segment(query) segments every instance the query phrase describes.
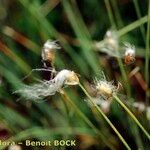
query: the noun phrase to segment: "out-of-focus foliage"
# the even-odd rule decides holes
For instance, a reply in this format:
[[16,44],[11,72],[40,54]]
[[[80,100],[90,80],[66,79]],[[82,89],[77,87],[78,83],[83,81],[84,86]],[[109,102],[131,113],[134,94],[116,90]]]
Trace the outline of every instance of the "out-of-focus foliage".
[[[11,140],[17,142],[22,142],[23,149],[42,149],[33,147],[25,147],[25,139],[36,140],[75,139],[78,145],[69,149],[107,149],[112,148],[117,149],[124,149],[124,146],[116,135],[103,118],[98,116],[95,112],[91,111],[89,105],[83,92],[78,86],[68,87],[64,89],[68,96],[77,108],[72,106],[60,93],[45,99],[47,100],[39,101],[28,100],[22,99],[17,102],[18,96],[12,93],[23,86],[21,84],[31,84],[37,82],[37,79],[44,80],[49,75],[42,72],[33,72],[27,79],[22,80],[32,69],[44,67],[41,60],[41,52],[43,45],[47,39],[57,40],[62,49],[56,51],[56,59],[54,65],[57,70],[67,69],[75,71],[80,76],[80,80],[84,85],[89,93],[94,97],[96,92],[93,89],[93,81],[95,77],[99,77],[102,70],[109,80],[113,80],[117,84],[119,81],[122,85],[121,94],[121,98],[136,116],[147,131],[150,131],[149,121],[147,116],[150,114],[146,114],[148,109],[147,104],[150,95],[148,73],[146,73],[145,60],[148,68],[150,53],[149,45],[150,45],[148,30],[147,26],[148,22],[148,6],[150,1],[146,0],[141,1],[137,0],[44,0],[0,0],[0,140]],[[104,111],[132,149],[148,150],[150,144],[148,140],[137,126],[114,100],[107,111],[105,106]],[[94,46],[95,42],[103,42],[103,38],[107,30],[113,29],[118,37],[120,45],[123,45],[123,42],[128,42],[134,44],[136,48],[136,61],[130,65],[125,65],[122,59],[108,56],[104,53],[97,50]],[[104,137],[98,135],[78,113],[78,109],[91,121]],[[139,105],[134,106],[135,102],[143,104],[144,109],[139,109]],[[141,69],[132,75],[132,72],[137,66]],[[0,145],[1,150],[8,146]],[[60,147],[63,149],[68,149],[67,147]],[[49,146],[47,149],[52,149]],[[46,147],[41,148],[46,149]]]

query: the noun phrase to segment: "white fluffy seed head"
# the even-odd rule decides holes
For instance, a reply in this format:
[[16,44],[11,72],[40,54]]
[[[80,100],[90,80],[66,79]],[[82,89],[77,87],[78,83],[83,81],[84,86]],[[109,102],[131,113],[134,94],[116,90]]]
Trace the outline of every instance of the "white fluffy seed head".
[[125,45],[125,56],[135,56],[135,46],[128,43],[123,44]]
[[43,60],[53,61],[55,57],[55,50],[60,49],[62,48],[56,43],[58,41],[51,41],[50,39],[46,41],[43,47],[41,55]]
[[104,42],[99,42],[95,44],[96,48],[100,50],[99,51],[103,52],[112,57],[120,57],[119,50],[118,52],[119,48],[119,42],[118,37],[116,31],[112,30],[108,30],[105,35],[103,41]]
[[53,50],[60,49],[62,48],[56,43],[58,41],[53,41],[49,39],[50,40],[47,40],[44,44],[44,48],[47,49]]
[[117,51],[118,49],[118,38],[116,33],[114,33],[116,32],[112,30],[108,30],[105,35],[104,40],[106,45],[106,49],[107,48],[110,50]]
[[65,84],[68,85],[75,85],[79,84],[79,79],[77,75],[74,71],[71,71],[69,75],[68,73],[68,76],[67,76]]
[[59,71],[55,78],[49,81],[42,81],[39,83],[34,84],[30,85],[25,85],[23,88],[16,91],[13,93],[17,93],[21,94],[22,97],[28,100],[41,100],[48,96],[53,95],[57,92],[60,92],[64,85],[75,85],[79,84],[79,79],[74,71],[72,71],[64,69],[65,70]]
[[60,71],[55,78],[56,81],[60,80],[64,82],[64,84],[69,85],[75,85],[79,84],[79,79],[76,73],[73,71],[68,70],[64,69],[65,70]]
[[109,82],[105,80],[99,80],[101,81],[97,81],[96,87],[97,93],[105,99],[108,99],[113,97],[113,93],[114,95],[118,90],[118,88],[117,87],[113,85],[113,82]]

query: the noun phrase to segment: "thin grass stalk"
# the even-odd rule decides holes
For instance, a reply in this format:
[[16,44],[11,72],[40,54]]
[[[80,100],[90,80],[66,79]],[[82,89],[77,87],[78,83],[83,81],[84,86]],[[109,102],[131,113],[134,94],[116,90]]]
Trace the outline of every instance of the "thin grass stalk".
[[135,21],[128,25],[117,31],[119,37],[124,35],[129,32],[137,28],[138,27],[139,27],[148,21],[150,18],[148,19],[147,15],[143,17],[142,18]]
[[46,16],[57,6],[60,2],[60,0],[56,0],[50,1],[52,0],[46,0],[40,7],[40,12],[45,16]]
[[[123,77],[123,79],[125,83],[126,91],[129,98],[130,96],[130,87],[128,83],[128,78],[126,74],[125,68],[124,68],[122,60],[120,58],[116,59],[118,60],[120,70]],[[110,21],[112,26],[116,27],[116,24],[114,20],[115,20],[113,14],[110,4],[109,0],[105,0],[105,3],[107,10],[109,18]]]
[[[70,46],[66,40],[55,28],[45,17],[42,13],[38,11],[39,9],[39,7],[32,5],[30,7],[30,2],[27,0],[18,0],[31,14],[39,23],[43,28],[45,30],[45,34],[49,36],[56,37],[54,38],[59,39],[66,52],[67,52],[73,61],[80,67],[80,71],[86,74],[88,70],[86,64],[81,57],[80,56],[79,58],[77,53],[74,53],[74,51],[71,46]],[[85,69],[82,69],[83,68]]]
[[69,108],[66,100],[63,95],[64,94],[61,94],[62,100],[64,106],[65,112],[66,117],[68,118],[68,122],[71,127],[71,122],[69,118]]
[[125,84],[127,95],[128,98],[132,97],[131,96],[131,91],[129,83],[129,80],[125,69],[123,65],[123,63],[121,59],[122,58],[117,58],[117,59],[121,73],[122,76]]
[[[121,73],[122,76],[124,81],[127,94],[128,99],[130,99],[131,95],[131,89],[129,84],[129,80],[125,69],[122,61],[120,58],[117,59]],[[141,146],[139,147],[141,148],[143,147],[141,143],[142,143],[141,140],[142,139],[138,136],[136,136],[140,134],[139,133],[137,127],[133,125],[132,124],[133,123],[129,123],[131,124],[131,131],[133,129],[137,129],[136,131],[137,131],[135,135],[134,136],[136,140],[137,145]],[[112,12],[111,7],[106,7],[109,9],[107,9],[110,21],[112,24],[112,21],[114,21],[113,15]],[[116,5],[114,1],[112,1],[112,4],[115,9]],[[109,0],[107,1],[110,6]],[[115,10],[115,15],[117,15],[116,12]],[[121,34],[118,34],[118,38],[120,35]],[[119,32],[120,31],[116,32],[119,33]],[[115,22],[113,22],[114,23],[115,25]],[[113,18],[110,18],[111,17]]]
[[132,119],[128,116],[130,118],[128,118],[131,128],[131,129],[133,132],[133,133],[137,146],[140,150],[144,150],[144,147],[141,137],[138,126],[135,124],[134,124]]
[[[100,116],[102,115],[98,113],[100,112],[98,112],[96,107],[94,106],[90,108],[92,109],[91,110],[95,118],[98,123],[100,128],[103,132],[104,134],[105,132],[105,136],[106,134],[108,138],[109,136],[110,142],[112,142],[113,145],[113,142],[115,146],[117,144],[113,141],[117,138],[112,135],[111,136],[111,131],[110,131],[108,127],[107,129],[107,125],[106,127],[105,122],[102,116]],[[117,145],[116,147],[118,147]],[[119,143],[118,144],[119,146]]]
[[108,139],[106,139],[106,138],[95,126],[85,115],[73,102],[69,97],[63,90],[61,93],[61,94],[63,98],[66,103],[69,103],[70,106],[74,108],[74,109],[79,115],[89,126],[90,127],[92,128],[94,132],[98,135],[107,146],[113,150],[115,150],[114,146],[109,142],[108,143]]
[[105,125],[105,122],[104,122],[102,117],[98,117],[100,116],[95,107],[91,107],[91,110],[96,120],[99,124],[101,129],[103,132],[104,134],[105,132],[106,136],[107,134],[110,139],[112,139],[111,141],[112,141],[113,144],[113,140],[112,138],[114,137],[111,138],[112,135],[111,134],[109,130]]
[[[87,60],[88,64],[90,65],[94,72],[95,74],[97,71],[100,67],[98,64],[95,53],[93,53],[92,48],[91,38],[86,26],[82,18],[78,8],[75,2],[74,1],[74,5],[71,5],[68,0],[64,0],[62,4],[63,4],[63,6],[68,18],[73,29],[80,42],[82,55],[84,56],[85,60]],[[94,61],[91,61],[92,60]]]
[[[134,5],[138,19],[140,19],[142,16],[140,10],[139,5],[137,0],[133,0]],[[140,29],[144,43],[146,41],[145,36],[145,30],[143,25],[139,27],[141,28]]]
[[38,55],[40,55],[40,46],[38,45],[34,42],[28,38],[26,37],[22,34],[18,32],[9,26],[4,26],[2,29],[2,33],[8,36],[8,37],[12,37],[11,38],[19,43],[25,47],[33,52]]
[[111,122],[109,119],[103,112],[100,108],[101,107],[99,107],[93,102],[92,98],[88,93],[84,87],[83,88],[82,84],[79,83],[79,85],[82,90],[88,98],[90,102],[94,105],[97,110],[103,117],[113,130],[117,135],[124,145],[128,150],[132,150],[131,149],[125,140],[116,128]]
[[19,56],[15,53],[12,51],[14,50],[12,50],[0,40],[0,51],[1,51],[7,56],[11,59],[21,68],[24,73],[28,73],[29,71],[30,69],[31,71],[31,67]]
[[147,137],[150,141],[150,135],[146,130],[141,124],[135,116],[127,107],[119,98],[117,95],[114,95],[115,100],[122,106],[129,115],[135,122],[140,128]]
[[[146,46],[145,61],[145,79],[148,86],[149,84],[149,61],[150,47],[150,0],[149,0],[148,9],[148,18],[147,29],[146,42]],[[149,97],[148,99],[149,95],[148,90],[146,92],[146,104],[148,107],[149,103]]]
[[[128,80],[125,69],[123,66],[123,63],[121,59],[120,58],[116,59],[118,60],[120,70],[123,77],[123,79],[125,83],[126,91],[129,98],[130,95],[130,87],[128,83]],[[110,4],[109,0],[105,0],[105,5],[106,5],[109,18],[110,21],[112,26],[116,27],[116,24],[114,20],[115,20],[113,14]]]
[[115,20],[114,19],[113,14],[109,0],[104,0],[105,4],[108,14],[109,19],[112,26],[112,27],[116,28]]
[[[130,99],[131,95],[131,89],[129,83],[129,79],[126,73],[126,71],[124,67],[121,59],[119,58],[118,57],[118,62],[120,67],[121,73],[123,77],[125,84],[127,94],[127,98]],[[140,147],[140,148],[144,147],[140,144],[142,143],[141,138],[142,137],[136,135],[139,135],[139,132],[136,126],[130,122],[130,120],[129,121],[131,128],[131,130],[134,130],[136,132],[133,132],[133,134],[135,138],[136,144],[141,146]],[[127,118],[129,119],[131,118]]]
[[118,28],[123,27],[123,22],[121,16],[119,12],[119,9],[117,5],[117,0],[111,0],[112,8],[113,6],[114,13],[117,23]]
[[100,119],[99,114],[95,108],[96,107],[92,107],[91,109],[94,116],[97,122],[100,123],[101,130],[104,131],[105,134],[106,132],[109,137],[111,136],[109,132],[109,131],[108,127],[107,129],[104,123],[103,118],[101,118]]
[[[127,97],[130,98],[131,96],[131,90],[129,82],[129,78],[128,78],[126,70],[121,59],[122,58],[117,58],[117,59],[121,73],[121,74],[123,78],[124,83],[126,92],[127,93]],[[136,135],[139,135],[138,132],[138,128],[137,130],[134,131],[137,131],[137,132],[134,133],[134,136],[136,140],[137,145],[139,145],[141,142],[141,138],[138,136]],[[115,10],[114,9],[115,13],[114,11],[116,17],[119,17],[117,16],[116,7],[117,7],[115,2],[114,1],[110,1],[112,2],[112,6],[113,6]],[[137,127],[135,126],[130,123],[131,127],[131,131],[132,130]],[[111,13],[112,13],[111,7],[109,11],[108,9],[108,14]],[[114,17],[113,20],[115,20]],[[142,145],[139,146],[142,147]],[[116,24],[115,26],[117,26]],[[118,12],[119,14],[119,11]],[[112,16],[113,18],[113,15]],[[115,22],[114,23],[115,25]]]

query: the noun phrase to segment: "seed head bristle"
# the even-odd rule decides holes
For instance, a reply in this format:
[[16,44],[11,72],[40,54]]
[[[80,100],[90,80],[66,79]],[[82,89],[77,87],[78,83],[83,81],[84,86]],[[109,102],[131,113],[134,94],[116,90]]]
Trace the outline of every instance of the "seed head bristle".
[[79,84],[79,80],[75,72],[73,71],[68,70],[64,69],[59,72],[58,73],[55,78],[49,81],[42,81],[39,83],[38,83],[31,85],[25,85],[23,88],[16,91],[13,93],[17,93],[21,94],[22,97],[29,100],[39,100],[43,99],[48,96],[53,95],[57,92],[59,92],[64,86],[65,85],[75,85]]
[[110,81],[102,80],[98,80],[96,84],[96,86],[97,94],[101,96],[105,99],[108,100],[106,99],[111,99],[115,93],[116,94],[118,91],[118,87],[114,85],[112,81],[108,82]]
[[55,52],[57,49],[61,49],[61,48],[56,42],[58,41],[51,41],[50,39],[46,41],[43,47],[41,55],[42,56],[42,60],[52,62],[55,58]]
[[124,43],[125,47],[125,56],[129,55],[134,56],[135,56],[135,46],[130,44],[131,43]]

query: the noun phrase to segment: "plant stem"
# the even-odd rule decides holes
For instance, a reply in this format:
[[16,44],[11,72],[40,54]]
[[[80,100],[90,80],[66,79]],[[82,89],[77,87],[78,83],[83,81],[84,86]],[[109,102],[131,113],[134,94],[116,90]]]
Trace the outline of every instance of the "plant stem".
[[[141,14],[140,8],[139,7],[138,0],[133,0],[134,5],[138,19],[140,19],[142,15]],[[143,25],[141,26],[140,27],[140,28],[143,40],[145,43],[145,30]]]
[[103,141],[107,146],[113,150],[115,150],[114,146],[109,142],[108,143],[108,139],[106,139],[106,137],[101,133],[100,132],[95,126],[85,115],[73,102],[63,90],[61,93],[61,94],[65,102],[69,103],[71,107],[73,107],[83,120],[91,127],[94,131]]
[[88,93],[84,87],[79,83],[79,85],[80,87],[88,98],[90,102],[94,105],[97,110],[103,117],[114,131],[125,146],[128,150],[132,150],[131,149],[125,140],[116,128],[111,122],[109,119],[97,105],[93,102],[92,98]]
[[130,85],[127,83],[129,83],[129,79],[128,79],[126,71],[123,65],[123,63],[121,59],[122,58],[117,58],[117,59],[121,73],[121,74],[123,78],[124,83],[126,88],[127,97],[130,98],[131,94],[131,93],[130,90],[131,92]]
[[[124,83],[125,83],[126,91],[129,98],[130,96],[130,85],[128,84],[128,80],[125,69],[123,65],[123,63],[121,59],[120,58],[116,59],[118,60],[120,70],[123,77]],[[110,22],[112,26],[116,28],[117,26],[115,22],[115,18],[114,18],[112,10],[110,4],[109,0],[104,0],[107,10]]]
[[124,35],[129,32],[140,26],[148,21],[149,19],[147,16],[147,15],[143,17],[142,18],[137,20],[130,24],[117,31],[119,37]]
[[[149,60],[150,46],[150,0],[149,1],[149,2],[148,6],[149,4],[148,9],[148,17],[147,30],[146,41],[146,45],[145,60],[145,79],[148,86],[149,84]],[[149,97],[148,90],[146,90],[146,91],[146,103],[147,107],[149,104],[148,95]]]
[[108,14],[109,19],[112,26],[116,28],[116,26],[113,15],[111,7],[109,0],[104,0],[105,4]]
[[114,95],[114,97],[119,104],[123,107],[130,116],[141,129],[147,137],[150,141],[150,135],[149,134],[141,124],[137,119],[135,116],[127,107],[117,96],[118,95]]
[[114,12],[116,20],[118,27],[118,28],[123,27],[123,23],[119,10],[117,2],[117,0],[111,0],[110,2],[112,5]]

